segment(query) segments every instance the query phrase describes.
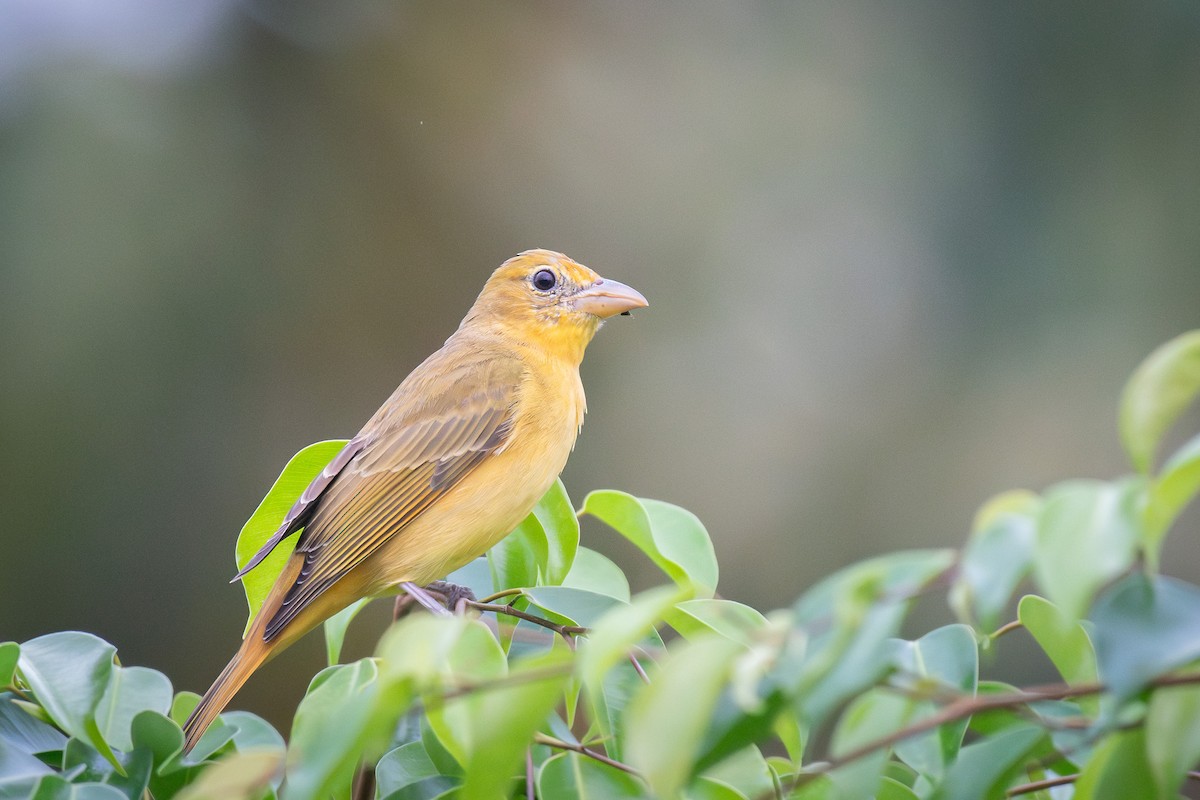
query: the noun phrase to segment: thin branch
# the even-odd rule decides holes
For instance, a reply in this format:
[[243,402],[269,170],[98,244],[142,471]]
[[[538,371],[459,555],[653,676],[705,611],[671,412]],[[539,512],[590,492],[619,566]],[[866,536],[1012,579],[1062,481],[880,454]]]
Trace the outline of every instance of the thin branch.
[[484,603],[492,603],[500,599],[508,597],[516,597],[524,594],[524,590],[520,588],[513,588],[500,591],[479,599],[477,602]]
[[629,660],[637,673],[644,683],[649,684],[650,680],[647,674],[637,658],[635,653],[631,652],[628,656]]
[[1019,785],[1009,789],[1006,793],[1006,797],[1013,797],[1075,782],[1079,778],[1079,774],[1055,777]]
[[516,609],[510,604],[498,604],[476,601],[467,603],[467,607],[482,611],[488,611],[498,614],[502,614],[533,623],[552,630],[565,637],[588,633],[589,629],[585,627],[555,623],[544,618]]
[[534,738],[535,743],[546,745],[553,748],[571,751],[587,756],[597,761],[637,777],[642,777],[639,771],[629,765],[611,758],[599,752],[578,744],[563,741],[537,732]]
[[990,634],[988,638],[993,639],[997,639],[1012,631],[1023,627],[1023,623],[1019,620],[1013,620],[1001,626],[997,630]]
[[535,791],[534,770],[532,748],[526,748],[525,759],[526,800],[535,800]]
[[[1015,707],[1046,700],[1057,700],[1094,695],[1106,690],[1102,683],[1086,683],[1073,686],[1057,684],[1032,687],[1014,692],[984,696],[965,696],[952,701],[935,714],[889,734],[877,738],[836,758],[832,758],[797,776],[792,788],[813,780],[836,769],[881,749],[889,748],[899,742],[981,712]],[[1150,687],[1159,688],[1200,683],[1200,673],[1163,676],[1151,682]]]

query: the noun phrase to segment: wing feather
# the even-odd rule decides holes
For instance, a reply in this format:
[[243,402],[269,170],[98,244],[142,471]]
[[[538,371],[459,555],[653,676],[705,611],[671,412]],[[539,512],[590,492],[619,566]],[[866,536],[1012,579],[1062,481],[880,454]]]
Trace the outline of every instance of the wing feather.
[[[415,372],[360,434],[364,444],[325,488],[311,511],[294,553],[305,558],[300,572],[266,627],[263,637],[270,642],[302,609],[404,528],[473,470],[488,455],[504,448],[512,431],[515,402],[524,370],[518,358],[484,354],[455,365],[442,393],[430,393],[419,374],[430,362]],[[408,397],[420,399],[401,409]]]

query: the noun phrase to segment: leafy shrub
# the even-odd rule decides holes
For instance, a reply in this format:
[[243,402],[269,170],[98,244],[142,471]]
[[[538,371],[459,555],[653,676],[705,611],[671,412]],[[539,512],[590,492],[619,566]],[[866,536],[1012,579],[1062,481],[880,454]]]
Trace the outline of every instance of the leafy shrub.
[[[225,712],[190,754],[183,754],[180,724],[197,700],[156,671],[117,664],[114,647],[90,634],[64,631],[0,648],[0,798],[96,800],[195,798],[542,798],[879,798],[1175,798],[1200,752],[1200,587],[1158,573],[1159,551],[1172,523],[1200,488],[1200,435],[1154,469],[1156,452],[1166,431],[1200,393],[1200,330],[1176,338],[1152,354],[1130,379],[1121,404],[1120,432],[1136,473],[1113,481],[1070,481],[1043,491],[1005,493],[984,504],[963,549],[895,552],[852,565],[808,589],[792,607],[767,614],[716,596],[717,566],[706,531],[693,514],[672,505],[613,491],[592,492],[577,513],[597,517],[631,541],[662,570],[667,584],[633,596],[618,565],[580,544],[577,514],[559,483],[512,536],[453,577],[483,598],[468,616],[405,615],[383,635],[374,658],[338,664],[342,638],[358,605],[326,623],[330,666],[315,676],[294,717],[289,744],[262,719],[242,711]],[[1022,688],[980,676],[980,653],[1018,635],[1031,636],[1061,674],[1061,684]],[[250,553],[336,446],[323,443],[298,454],[244,531],[238,551]],[[957,620],[908,641],[898,635],[915,597],[945,591]],[[246,585],[252,611],[264,585],[269,575]],[[1014,598],[1027,583],[1037,592]]]

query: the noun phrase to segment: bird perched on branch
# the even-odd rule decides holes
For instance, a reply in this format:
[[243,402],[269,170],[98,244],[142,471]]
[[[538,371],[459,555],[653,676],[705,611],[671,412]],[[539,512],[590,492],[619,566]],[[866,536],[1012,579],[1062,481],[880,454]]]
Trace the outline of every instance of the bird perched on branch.
[[264,662],[356,599],[403,590],[427,606],[435,602],[421,588],[476,558],[515,528],[552,484],[564,466],[583,420],[586,402],[578,370],[586,347],[605,319],[648,304],[632,287],[604,278],[560,253],[532,249],[509,260],[495,271],[452,337],[409,375],[368,422],[304,491],[275,534],[236,576],[241,578],[287,537],[300,533],[295,548],[246,634],[242,645],[184,724],[189,751],[246,680]]

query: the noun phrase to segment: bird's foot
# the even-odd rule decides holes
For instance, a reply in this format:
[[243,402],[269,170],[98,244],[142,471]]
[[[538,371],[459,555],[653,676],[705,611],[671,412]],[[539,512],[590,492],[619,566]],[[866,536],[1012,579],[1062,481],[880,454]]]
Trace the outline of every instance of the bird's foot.
[[467,587],[444,581],[436,581],[424,587],[408,582],[401,582],[400,587],[406,593],[397,599],[395,614],[397,618],[402,615],[404,606],[414,601],[436,615],[448,615],[451,610],[460,614],[465,613],[467,604],[476,600],[472,591]]
[[476,597],[469,587],[446,581],[435,581],[424,587],[428,592],[445,599],[445,606],[457,614],[464,614],[467,604],[476,601]]

